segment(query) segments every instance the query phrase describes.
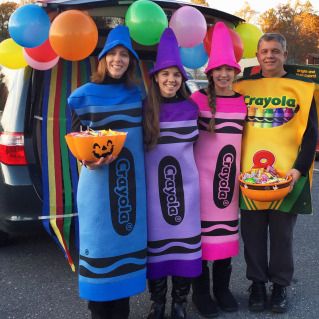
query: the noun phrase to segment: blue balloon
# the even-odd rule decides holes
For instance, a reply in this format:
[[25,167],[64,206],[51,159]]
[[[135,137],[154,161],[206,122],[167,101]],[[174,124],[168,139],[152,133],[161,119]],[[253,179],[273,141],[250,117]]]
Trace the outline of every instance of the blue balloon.
[[14,11],[9,20],[8,24],[8,28],[10,35],[15,42],[21,46],[28,48],[31,48],[39,46],[47,40],[49,36],[50,22],[49,16],[47,14],[44,9],[37,5],[33,4],[28,4],[21,7]]
[[202,43],[198,45],[190,48],[186,48],[180,47],[180,54],[183,65],[188,68],[193,69],[197,69],[201,67],[206,64],[208,60],[208,56],[205,50],[203,43]]

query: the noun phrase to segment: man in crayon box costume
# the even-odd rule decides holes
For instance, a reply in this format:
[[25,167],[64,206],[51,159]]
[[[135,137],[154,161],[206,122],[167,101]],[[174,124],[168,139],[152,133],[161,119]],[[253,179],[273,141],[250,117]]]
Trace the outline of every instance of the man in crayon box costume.
[[[287,58],[286,41],[282,35],[273,33],[263,34],[259,41],[256,55],[261,68],[261,73],[239,80],[233,89],[246,97],[245,101],[248,107],[254,107],[266,109],[271,108],[288,107],[293,109],[294,115],[289,121],[275,127],[262,128],[246,124],[243,138],[241,171],[245,172],[265,164],[271,165],[279,172],[292,177],[292,190],[283,200],[272,202],[257,202],[242,196],[240,205],[241,211],[241,231],[244,244],[244,250],[247,267],[246,276],[252,282],[249,299],[249,309],[256,312],[264,310],[267,298],[265,285],[268,281],[272,282],[273,286],[270,302],[272,312],[286,312],[288,307],[286,288],[291,282],[294,268],[292,243],[294,226],[299,213],[308,214],[312,213],[311,198],[310,190],[314,157],[318,131],[318,121],[315,97],[318,93],[315,84],[308,79],[295,76],[286,72],[283,65]],[[270,252],[268,261],[267,248],[268,231],[270,242]]]

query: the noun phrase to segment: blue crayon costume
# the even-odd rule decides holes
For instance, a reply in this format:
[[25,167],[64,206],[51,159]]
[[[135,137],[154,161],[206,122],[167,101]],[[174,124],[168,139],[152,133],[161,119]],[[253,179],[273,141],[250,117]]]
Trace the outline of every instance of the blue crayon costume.
[[[124,147],[118,157],[110,164],[94,170],[82,167],[78,186],[77,201],[79,220],[80,246],[79,271],[79,285],[80,297],[92,301],[110,301],[128,297],[144,291],[146,284],[146,199],[144,158],[141,116],[142,112],[141,93],[137,86],[129,86],[123,81],[108,83],[87,83],[73,92],[68,100],[69,105],[78,117],[82,125],[96,130],[101,129],[109,129],[128,132]],[[127,27],[119,26],[111,31],[106,44],[98,59],[103,58],[107,52],[116,46],[121,45],[125,47],[137,57],[130,44]],[[128,39],[119,38],[123,32]]]

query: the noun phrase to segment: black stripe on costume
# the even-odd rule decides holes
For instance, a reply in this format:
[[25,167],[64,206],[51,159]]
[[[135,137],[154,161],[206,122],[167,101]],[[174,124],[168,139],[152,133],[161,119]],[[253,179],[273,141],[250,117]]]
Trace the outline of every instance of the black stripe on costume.
[[207,124],[208,125],[211,119],[210,117],[200,117],[199,116],[198,121],[201,121]]
[[84,277],[91,278],[107,278],[119,276],[138,271],[143,269],[147,266],[145,264],[141,265],[133,264],[127,264],[119,267],[109,272],[105,273],[100,273],[98,274],[91,271],[86,268],[82,265],[80,265],[79,270],[80,275]]
[[189,244],[195,244],[199,243],[201,239],[201,235],[198,235],[198,236],[187,238],[172,238],[163,240],[153,241],[148,241],[148,247],[151,248],[159,248],[165,245],[173,242],[177,243],[178,242]]
[[149,252],[146,254],[149,256],[159,256],[163,255],[179,253],[183,254],[187,254],[196,252],[201,250],[201,247],[195,248],[196,249],[191,249],[183,247],[175,246],[176,247],[171,247],[163,251],[157,253]]
[[160,132],[171,132],[181,134],[189,134],[197,130],[197,126],[192,126],[188,127],[182,127],[166,128],[160,128]]
[[131,258],[142,259],[146,258],[146,249],[145,249],[138,251],[118,256],[105,258],[91,258],[81,255],[80,256],[80,260],[84,260],[86,262],[91,266],[97,268],[102,268],[107,267],[122,259]]
[[215,133],[220,133],[237,134],[242,134],[242,130],[244,129],[239,129],[231,126],[227,126],[219,129],[215,129]]
[[198,139],[198,135],[197,133],[194,137],[185,139],[179,138],[168,136],[163,137],[159,137],[157,141],[158,144],[167,144],[180,143],[193,142],[197,140]]
[[91,121],[96,122],[104,119],[111,116],[117,115],[122,116],[124,115],[134,117],[140,117],[142,114],[142,109],[140,108],[136,108],[132,109],[128,109],[119,111],[106,112],[86,113],[80,115],[81,120],[86,121]]
[[130,122],[122,120],[118,120],[109,123],[98,126],[96,126],[93,124],[91,128],[97,130],[101,130],[106,128],[107,126],[107,129],[116,130],[131,128],[136,127],[141,127],[141,122],[133,123],[135,122]]
[[238,233],[238,230],[232,231],[224,229],[220,228],[222,229],[216,229],[209,232],[205,232],[205,234],[203,231],[202,235],[204,238],[204,236],[208,237],[213,236],[224,236],[236,234]]
[[231,123],[235,123],[242,126],[244,125],[245,121],[241,119],[227,119],[219,118],[215,118],[215,123],[216,125],[229,122]]
[[239,222],[239,221],[237,218],[236,220],[224,221],[201,221],[201,228],[208,228],[212,226],[219,225],[223,224],[231,227],[235,227],[238,226]]

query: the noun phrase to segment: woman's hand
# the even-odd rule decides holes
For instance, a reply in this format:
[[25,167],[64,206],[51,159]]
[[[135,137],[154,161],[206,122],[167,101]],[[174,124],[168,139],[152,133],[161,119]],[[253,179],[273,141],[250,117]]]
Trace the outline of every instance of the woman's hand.
[[103,165],[107,165],[109,164],[117,158],[117,156],[110,155],[104,158],[103,157],[99,159],[99,160],[95,162],[87,161],[83,160],[82,163],[84,166],[91,170],[97,169],[103,166]]
[[290,187],[290,192],[291,192],[295,184],[299,179],[301,175],[300,171],[296,169],[293,168],[289,170],[286,175],[287,177],[290,176],[292,177],[292,181]]

